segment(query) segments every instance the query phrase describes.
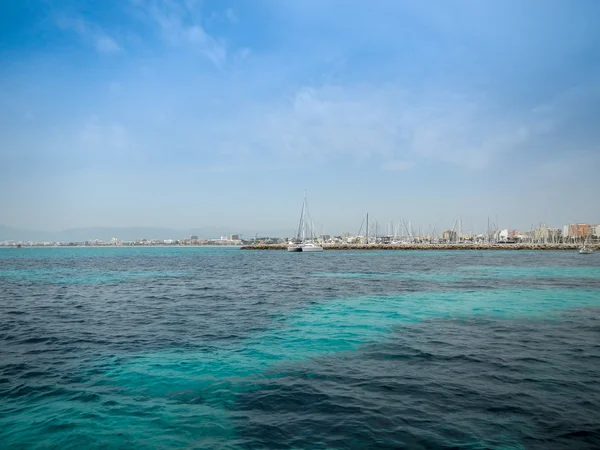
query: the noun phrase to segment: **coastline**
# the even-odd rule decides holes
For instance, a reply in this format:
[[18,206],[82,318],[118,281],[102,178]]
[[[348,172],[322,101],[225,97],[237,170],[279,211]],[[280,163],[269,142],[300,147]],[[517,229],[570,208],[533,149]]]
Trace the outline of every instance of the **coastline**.
[[[395,244],[323,244],[323,250],[381,250],[398,251],[425,250],[429,251],[442,250],[515,250],[560,251],[574,251],[580,248],[581,244],[536,244],[523,243],[519,244]],[[242,246],[240,250],[287,250],[287,244],[259,244]],[[596,244],[589,246],[595,250],[600,250],[600,245]]]
[[59,248],[193,248],[202,247],[219,248],[223,247],[228,248],[238,248],[242,247],[241,245],[225,244],[201,244],[187,245],[165,244],[152,244],[144,245],[140,244],[132,245],[126,245],[122,244],[114,245],[70,245],[66,244],[64,245],[22,245],[20,248],[15,245],[0,245],[0,248],[14,249],[43,248],[50,248],[54,249]]

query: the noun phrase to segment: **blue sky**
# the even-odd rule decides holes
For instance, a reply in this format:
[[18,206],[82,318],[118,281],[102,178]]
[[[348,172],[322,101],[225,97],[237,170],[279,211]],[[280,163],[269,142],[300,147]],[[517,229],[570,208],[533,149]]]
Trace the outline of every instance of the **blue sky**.
[[46,230],[94,226],[161,226],[181,229],[214,225],[243,230],[294,230],[306,188],[315,223],[327,232],[357,231],[365,212],[383,223],[404,218],[417,227],[451,227],[458,216],[466,228],[484,229],[489,215],[503,227],[526,228],[541,221],[557,227],[572,221],[600,222],[596,200],[600,191],[600,55],[600,3],[593,1],[325,1],[232,1],[158,0],[80,1],[2,1],[0,13],[0,179],[1,225]]

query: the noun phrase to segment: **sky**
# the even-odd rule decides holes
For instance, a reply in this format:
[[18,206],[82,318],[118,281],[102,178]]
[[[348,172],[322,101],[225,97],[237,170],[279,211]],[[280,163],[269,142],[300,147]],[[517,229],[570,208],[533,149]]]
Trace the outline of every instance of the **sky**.
[[0,226],[53,231],[71,228],[147,226],[181,229],[210,226],[241,230],[295,230],[305,190],[316,227],[326,233],[357,232],[367,211],[372,222],[410,221],[414,229],[450,229],[459,217],[465,230],[485,230],[488,217],[501,228],[524,229],[543,223],[556,227],[575,222],[600,223],[600,26],[600,2],[593,0],[415,1],[299,0],[133,0],[113,1],[25,0],[0,3]]

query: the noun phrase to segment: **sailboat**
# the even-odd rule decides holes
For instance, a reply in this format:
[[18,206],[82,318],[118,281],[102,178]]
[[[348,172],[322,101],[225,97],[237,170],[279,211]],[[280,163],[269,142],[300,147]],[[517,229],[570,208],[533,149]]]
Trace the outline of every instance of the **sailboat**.
[[322,252],[324,248],[314,242],[314,228],[310,216],[305,192],[301,213],[297,236],[295,240],[290,242],[287,248],[288,252]]
[[586,237],[582,245],[579,249],[579,254],[591,254],[595,251],[594,250],[592,247],[588,246],[588,239],[589,235],[586,235]]

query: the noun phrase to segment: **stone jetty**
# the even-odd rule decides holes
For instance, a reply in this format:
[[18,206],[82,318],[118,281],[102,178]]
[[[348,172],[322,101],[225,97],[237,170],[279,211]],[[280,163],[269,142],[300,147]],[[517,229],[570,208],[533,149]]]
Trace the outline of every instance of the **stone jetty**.
[[[324,250],[403,250],[407,251],[414,250],[517,250],[542,250],[551,251],[564,250],[574,251],[579,249],[580,244],[543,244],[518,243],[514,244],[323,244]],[[243,250],[286,250],[288,244],[257,244],[240,247]],[[600,245],[596,245],[589,246],[595,250],[600,250]]]

